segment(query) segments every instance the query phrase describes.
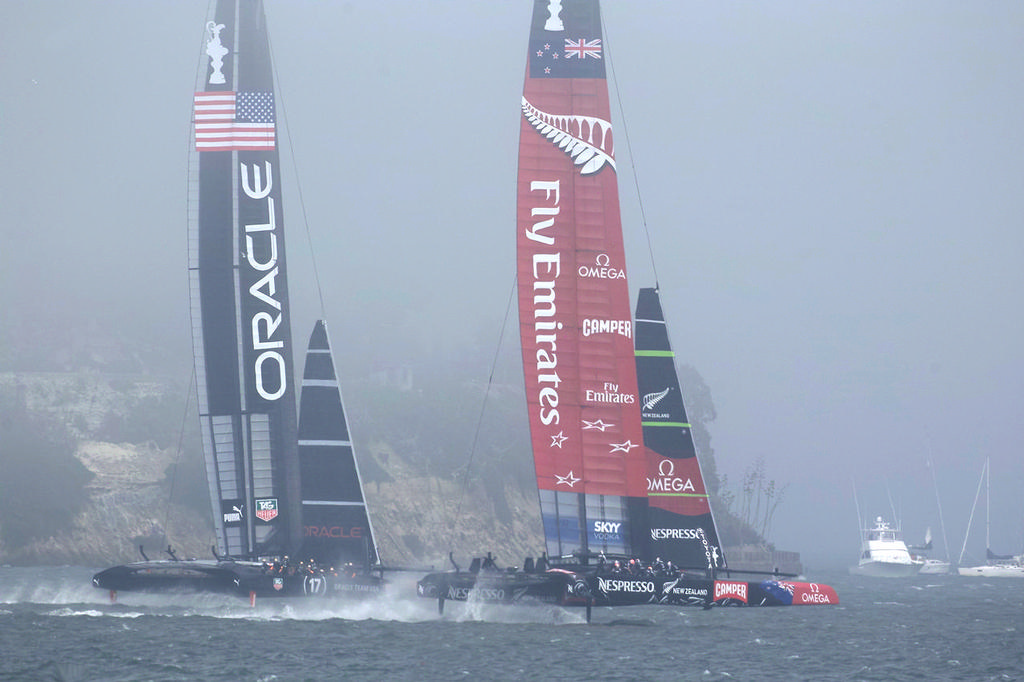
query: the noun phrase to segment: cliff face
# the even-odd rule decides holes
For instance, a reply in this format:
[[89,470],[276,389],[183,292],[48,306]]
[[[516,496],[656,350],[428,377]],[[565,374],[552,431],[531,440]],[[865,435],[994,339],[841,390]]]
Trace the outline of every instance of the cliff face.
[[[480,484],[471,486],[463,492],[461,480],[432,477],[417,474],[403,459],[390,454],[387,459],[393,481],[367,484],[365,492],[380,553],[385,563],[399,565],[432,565],[439,568],[448,567],[447,551],[454,551],[456,560],[465,568],[469,558],[491,551],[502,565],[521,565],[525,555],[538,556],[544,546],[536,489],[523,490],[510,484],[495,492]],[[382,446],[378,444],[368,456],[378,457]]]
[[[2,405],[14,405],[51,430],[61,432],[73,456],[91,475],[85,486],[85,501],[67,524],[51,533],[27,527],[33,538],[28,543],[0,545],[0,562],[15,564],[70,564],[99,566],[139,558],[138,544],[145,544],[151,555],[167,545],[165,527],[181,527],[181,541],[174,540],[185,555],[209,554],[210,524],[207,513],[169,502],[167,472],[179,457],[177,447],[169,445],[171,438],[154,433],[164,429],[156,424],[125,430],[124,424],[135,421],[146,407],[180,399],[180,390],[172,382],[146,377],[115,376],[92,373],[39,373],[35,374],[0,374],[0,391],[9,398]],[[128,436],[132,430],[139,433],[154,432],[153,438],[137,442],[111,442],[115,436]],[[4,458],[33,458],[36,452],[3,448]],[[63,468],[46,472],[53,480],[62,475]]]
[[[41,415],[54,430],[67,431],[65,459],[74,463],[85,486],[73,511],[61,525],[32,523],[50,507],[61,503],[54,495],[29,511],[6,503],[0,493],[0,563],[27,565],[70,564],[98,567],[140,559],[140,544],[151,558],[161,558],[169,544],[179,557],[210,557],[215,539],[194,406],[184,413],[189,389],[172,380],[93,373],[0,374],[0,426],[13,422],[2,410],[14,407],[27,419]],[[491,551],[502,565],[521,565],[524,556],[536,556],[545,548],[527,443],[517,442],[516,419],[507,415],[485,430],[491,445],[467,473],[467,463],[442,441],[455,426],[444,418],[462,413],[453,400],[438,401],[444,408],[428,405],[407,393],[403,403],[392,393],[372,394],[355,414],[363,423],[353,424],[353,431],[368,440],[356,442],[356,451],[379,553],[386,565],[447,568],[449,550],[464,568],[471,557]],[[34,458],[39,453],[12,449],[7,433],[0,433],[0,473],[10,479],[11,463],[3,457]],[[716,511],[724,537],[743,537],[744,526],[732,515]],[[730,548],[730,564],[748,564],[746,548]],[[29,542],[3,542],[13,524],[19,523],[19,537],[32,536]],[[759,561],[794,573],[786,558],[772,556]],[[373,414],[385,414],[388,418],[373,422]],[[47,470],[50,482],[61,473]]]
[[[180,556],[209,556],[209,540],[212,536],[208,513],[204,516],[199,511],[168,503],[166,489],[162,484],[164,466],[170,462],[172,453],[145,446],[88,441],[80,444],[76,455],[96,476],[88,486],[88,500],[84,508],[74,519],[71,526],[49,537],[36,540],[26,546],[1,554],[5,564],[66,564],[96,566],[140,559],[139,545],[144,545],[152,559],[169,543],[174,544]],[[176,529],[171,538],[167,536],[166,528]]]
[[[31,413],[46,414],[65,425],[74,438],[74,456],[93,476],[85,486],[86,500],[69,525],[17,547],[0,545],[0,563],[27,565],[70,564],[98,567],[140,559],[139,545],[143,545],[150,558],[159,558],[170,544],[179,557],[210,557],[214,538],[197,439],[173,432],[181,427],[184,390],[173,382],[148,378],[112,377],[95,374],[0,374],[0,390],[17,396]],[[453,549],[457,560],[465,567],[469,557],[491,551],[506,565],[518,565],[526,555],[537,555],[543,548],[536,493],[531,487],[485,485],[486,471],[464,490],[460,477],[441,478],[424,475],[419,452],[398,452],[386,442],[375,442],[356,451],[362,470],[387,472],[364,486],[381,557],[389,565],[446,567],[448,550]],[[187,415],[185,425],[194,430],[195,419]]]

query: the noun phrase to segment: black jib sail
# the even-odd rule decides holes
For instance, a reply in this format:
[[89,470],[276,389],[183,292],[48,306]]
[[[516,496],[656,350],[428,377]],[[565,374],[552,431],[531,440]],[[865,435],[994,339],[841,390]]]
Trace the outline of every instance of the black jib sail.
[[644,288],[639,291],[635,322],[635,349],[644,440],[648,457],[648,526],[650,546],[649,556],[673,561],[677,566],[693,568],[719,567],[725,565],[708,495],[697,457],[675,365],[675,356],[672,350],[658,292],[652,288]]
[[325,322],[316,322],[310,338],[302,381],[298,440],[301,469],[304,539],[299,556],[313,560],[321,565],[336,566],[351,564],[365,568],[377,563],[374,541],[344,409]]

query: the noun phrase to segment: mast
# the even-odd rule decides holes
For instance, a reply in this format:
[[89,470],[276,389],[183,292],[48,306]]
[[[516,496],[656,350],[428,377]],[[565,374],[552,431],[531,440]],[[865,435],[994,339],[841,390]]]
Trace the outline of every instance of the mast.
[[943,537],[943,545],[945,549],[945,557],[948,562],[950,559],[950,554],[942,509],[934,466],[930,458],[929,457],[928,464],[933,482],[933,487],[936,498],[937,505],[940,521],[940,526]]
[[991,543],[990,542],[990,461],[988,457],[986,457],[985,465],[986,487],[986,555],[990,552]]
[[646,541],[646,466],[639,413],[631,315],[623,245],[600,13],[597,0],[535,0],[522,104],[517,195],[517,277],[520,329],[532,446],[548,553],[557,556],[575,552],[638,553]]
[[194,100],[193,152],[190,156],[189,201],[189,284],[201,430],[219,554],[248,557],[294,553],[302,534],[296,435],[296,416],[280,173],[276,140],[276,116],[269,46],[261,0],[219,0],[205,25],[201,67]]
[[[957,565],[962,565],[967,543],[968,541],[976,507],[988,470],[988,458],[986,458],[979,480],[978,486],[971,510],[965,535],[960,554],[957,561]],[[988,537],[986,537],[986,547],[988,551]]]

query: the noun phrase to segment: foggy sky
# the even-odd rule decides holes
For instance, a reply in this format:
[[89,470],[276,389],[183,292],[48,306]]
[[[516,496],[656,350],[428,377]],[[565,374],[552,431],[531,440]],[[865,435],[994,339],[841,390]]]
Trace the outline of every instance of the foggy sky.
[[[1024,474],[1019,433],[1024,371],[1023,267],[1024,163],[1024,6],[1014,2],[713,2],[605,0],[604,11],[624,226],[632,290],[659,282],[676,356],[697,369],[711,388],[719,418],[710,428],[719,467],[734,484],[759,456],[786,491],[772,535],[780,547],[800,551],[809,566],[851,566],[859,554],[854,484],[863,516],[891,515],[889,494],[909,536],[941,535],[927,460],[933,458],[952,554],[958,554],[984,457],[993,458],[993,550],[1019,552],[1024,546]],[[266,0],[278,82],[293,331],[302,340],[319,311],[306,234],[307,219],[343,380],[375,363],[442,357],[459,362],[458,348],[497,339],[514,276],[516,153],[531,2]],[[0,322],[99,324],[157,332],[191,372],[186,279],[186,179],[190,110],[206,13],[205,1],[0,2],[0,281],[5,293]],[[970,552],[983,556],[983,528],[976,517]],[[652,268],[642,217],[655,252]]]

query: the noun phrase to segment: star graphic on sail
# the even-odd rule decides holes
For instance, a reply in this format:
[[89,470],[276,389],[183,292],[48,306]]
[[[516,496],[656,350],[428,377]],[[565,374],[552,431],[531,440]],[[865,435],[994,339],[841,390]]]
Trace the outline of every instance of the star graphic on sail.
[[596,429],[602,432],[607,428],[614,426],[613,424],[606,424],[600,419],[597,420],[592,422],[586,420],[582,420],[583,424],[582,430],[591,430]]
[[628,453],[631,449],[639,446],[638,444],[634,444],[629,440],[625,441],[627,442],[617,444],[615,443],[610,444],[612,448],[610,452],[612,453],[617,452],[623,452]]
[[569,486],[570,488],[574,487],[575,483],[580,481],[581,479],[574,476],[573,470],[570,470],[566,476],[560,476],[556,474],[556,485],[564,484]]
[[561,449],[562,445],[568,438],[564,436],[561,430],[558,434],[552,436],[552,440],[551,447],[557,447]]

